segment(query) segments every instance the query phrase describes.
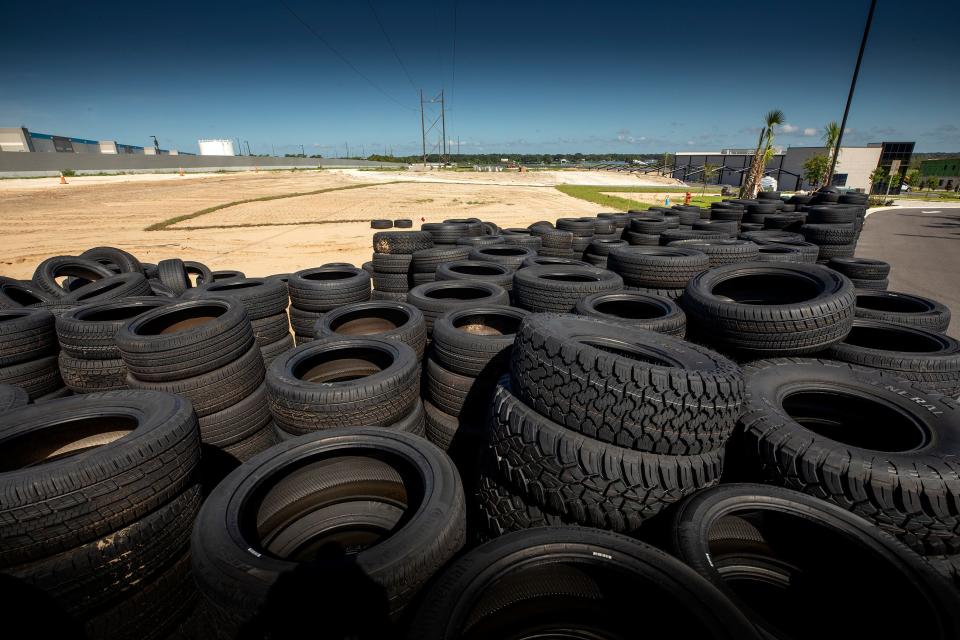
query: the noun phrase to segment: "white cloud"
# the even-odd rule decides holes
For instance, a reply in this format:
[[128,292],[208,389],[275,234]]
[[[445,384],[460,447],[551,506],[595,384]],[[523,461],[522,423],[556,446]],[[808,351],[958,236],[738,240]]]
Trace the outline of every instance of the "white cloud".
[[780,126],[780,130],[782,133],[789,134],[795,133],[799,130],[798,126],[786,123]]
[[803,131],[803,135],[806,136],[814,136],[818,133],[816,128],[809,127],[811,128],[805,128]]
[[694,141],[692,140],[688,140],[687,143],[687,145],[694,145]]

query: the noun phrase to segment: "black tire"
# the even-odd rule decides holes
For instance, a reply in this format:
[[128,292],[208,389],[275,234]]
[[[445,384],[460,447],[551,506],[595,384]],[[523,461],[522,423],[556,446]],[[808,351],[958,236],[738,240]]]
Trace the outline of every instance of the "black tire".
[[492,375],[497,378],[506,368],[510,350],[513,344],[516,331],[523,319],[528,315],[526,311],[507,306],[485,305],[451,311],[437,319],[433,332],[432,355],[444,368],[461,375],[477,377]]
[[844,341],[834,345],[824,353],[824,357],[875,369],[882,369],[919,387],[955,398],[960,397],[960,341],[933,331],[856,317],[851,331]]
[[153,295],[150,285],[143,274],[134,272],[127,272],[109,276],[82,286],[74,290],[62,298],[62,300],[76,305],[113,300],[130,297],[149,296]]
[[216,281],[204,284],[187,291],[182,297],[186,299],[207,298],[224,298],[234,300],[242,304],[246,310],[250,320],[254,321],[286,313],[289,302],[287,286],[279,280],[258,278],[238,278],[225,281]]
[[170,289],[164,285],[158,280],[148,280],[151,292],[153,296],[161,297],[170,299],[179,298],[179,295],[175,293]]
[[[191,545],[194,578],[228,634],[241,627],[258,637],[295,635],[316,619],[318,605],[323,608],[324,634],[338,637],[358,634],[373,638],[393,637],[388,617],[398,614],[430,577],[463,546],[465,539],[465,511],[462,485],[451,460],[416,435],[385,429],[336,429],[322,436],[302,437],[283,442],[247,461],[217,486],[205,502],[195,524]],[[291,534],[317,549],[325,539],[336,548],[341,546],[335,533],[338,520],[343,531],[391,531],[389,536],[377,533],[363,537],[362,547],[345,562],[334,553],[300,557],[291,543]],[[315,605],[303,607],[305,588]],[[257,522],[256,529],[244,525],[251,517]]]
[[421,310],[425,319],[428,335],[432,333],[435,320],[449,311],[460,308],[493,305],[510,305],[510,295],[506,290],[492,283],[476,280],[454,280],[450,281],[437,281],[416,286],[407,294],[407,302]]
[[456,245],[458,238],[466,236],[479,236],[483,235],[482,227],[479,222],[474,223],[425,223],[421,225],[421,230],[430,234],[434,245]]
[[556,220],[556,228],[560,230],[570,232],[576,237],[590,237],[594,235],[595,231],[595,223],[593,219],[575,218],[560,218]]
[[281,313],[252,321],[251,326],[257,345],[261,347],[285,339],[290,333],[290,328],[289,319],[285,311]]
[[397,254],[412,254],[416,251],[431,248],[433,244],[432,236],[428,233],[421,231],[413,231],[395,232],[383,232],[375,233],[373,237],[373,248],[376,253]]
[[57,337],[54,328],[54,316],[46,310],[23,308],[19,309],[0,310],[0,367],[7,367],[54,354],[58,351]]
[[32,399],[34,404],[40,404],[74,395],[69,389],[64,386],[60,386],[47,393]]
[[719,483],[723,458],[723,448],[703,454],[685,456],[663,455],[627,449],[593,439],[559,425],[528,407],[506,387],[504,377],[494,395],[490,437],[499,472],[510,485],[527,499],[564,517],[571,517],[581,524],[622,532],[635,532],[645,520],[657,514],[666,506],[697,490]]
[[[412,410],[398,421],[382,428],[390,429],[413,434],[418,436],[425,437],[425,418],[424,403],[418,398]],[[300,436],[296,434],[289,433],[273,423],[272,428],[278,442],[283,442]]]
[[[0,511],[0,566],[9,567],[76,547],[126,527],[172,499],[193,483],[200,454],[200,442],[194,415],[188,400],[169,394],[122,391],[68,398],[52,403],[24,407],[0,415],[0,443],[4,451],[4,473],[0,475],[0,493],[5,496]],[[66,452],[87,449],[83,455],[63,456]]]
[[889,279],[869,280],[864,280],[851,278],[851,281],[857,289],[865,290],[886,291],[889,286]]
[[[960,599],[945,580],[914,553],[867,522],[828,502],[783,488],[751,484],[732,484],[705,490],[681,504],[674,517],[670,546],[675,555],[712,583],[737,605],[769,638],[812,637],[822,632],[822,619],[831,619],[830,637],[894,637],[955,638],[960,632]],[[862,588],[852,591],[834,579],[836,566],[843,565],[862,578]],[[849,616],[850,610],[890,610],[909,606],[910,616]],[[775,607],[762,594],[781,593],[789,587],[790,598],[777,598]],[[804,616],[812,605],[826,618]]]
[[672,242],[677,240],[698,239],[724,239],[733,237],[734,233],[725,230],[721,231],[684,229],[669,229],[660,234],[660,242],[661,246],[667,246]]
[[16,386],[4,384],[0,384],[0,413],[6,412],[27,405],[30,399],[27,393],[21,388]]
[[815,263],[819,260],[820,246],[801,240],[790,240],[786,241],[776,240],[769,240],[760,238],[751,240],[763,246],[786,246],[800,251],[803,256],[803,262],[811,264]]
[[374,289],[381,292],[404,293],[408,292],[410,288],[410,280],[407,274],[374,272],[371,276]]
[[769,242],[788,243],[806,242],[804,236],[799,233],[788,232],[776,230],[761,230],[759,231],[750,231],[742,232],[738,237],[742,239],[749,240],[759,243]]
[[612,249],[619,247],[627,246],[627,242],[623,240],[594,239],[591,243],[588,250],[593,255],[606,257]]
[[523,262],[522,267],[543,266],[592,266],[583,261],[569,258],[539,255],[527,259]]
[[179,259],[169,259],[160,261],[157,265],[158,273],[158,278],[163,286],[167,288],[178,296],[182,294],[188,289],[192,287],[192,283],[186,269],[185,263]]
[[278,427],[290,433],[299,434],[342,426],[385,426],[393,423],[409,413],[419,395],[419,362],[413,349],[403,342],[370,337],[338,337],[315,340],[276,359],[267,373],[267,386],[271,410]]
[[[193,523],[201,505],[201,493],[199,485],[194,484],[168,502],[134,520],[120,532],[111,532],[105,536],[51,556],[27,564],[5,568],[3,572],[24,584],[42,591],[70,616],[82,619],[131,596],[177,561],[188,547]],[[129,579],[135,573],[137,580]]]
[[758,255],[753,259],[760,262],[773,262],[796,263],[806,262],[804,254],[798,248],[787,245],[761,244],[758,249]]
[[632,327],[620,321],[570,315],[538,315],[525,318],[516,336],[511,359],[512,392],[526,404],[548,418],[593,439],[634,450],[677,455],[699,454],[720,449],[729,437],[743,409],[743,379],[739,366],[711,350],[674,337]]
[[502,536],[510,532],[540,527],[572,525],[576,523],[572,519],[559,516],[528,501],[517,492],[511,490],[494,472],[488,473],[481,471],[477,481],[476,498],[480,521],[480,536],[488,539]]
[[387,301],[406,302],[407,298],[407,292],[401,293],[379,291],[375,289],[371,291],[371,301]]
[[508,267],[515,271],[520,268],[525,259],[538,255],[536,251],[529,248],[518,246],[494,246],[492,247],[485,247],[473,248],[468,257],[469,260],[479,261],[500,264]]
[[[668,224],[662,217],[650,216],[638,216],[630,219],[630,231],[641,234],[654,235],[658,235],[668,229]],[[695,219],[700,219],[698,214]]]
[[856,296],[856,317],[878,320],[944,333],[950,324],[951,312],[945,305],[932,299],[905,293],[886,291],[872,291],[858,290]]
[[483,421],[473,416],[453,416],[443,411],[428,400],[424,400],[425,422],[425,436],[427,440],[445,452],[458,462],[458,467],[469,457],[476,457],[486,444],[486,435]]
[[392,222],[395,228],[412,228],[413,223],[411,219],[396,219]]
[[289,316],[291,326],[295,334],[310,337],[314,337],[315,324],[324,316],[324,312],[305,311],[295,306],[291,306]]
[[600,293],[589,296],[579,301],[574,309],[577,314],[619,322],[638,328],[683,338],[686,332],[686,314],[673,300],[659,296],[625,291],[614,293]]
[[295,348],[295,343],[292,335],[288,335],[284,338],[271,344],[262,345],[260,348],[264,363],[265,368],[269,368],[272,363],[277,357],[286,352]]
[[98,359],[94,360],[78,359],[61,352],[58,357],[58,366],[64,385],[76,394],[115,390],[122,390],[128,388],[126,380],[127,370],[121,359],[107,360]]
[[531,249],[535,252],[538,252],[542,246],[542,238],[527,234],[513,234],[509,235],[501,236],[503,243],[510,246],[519,246]]
[[495,235],[485,235],[481,236],[476,236],[462,237],[457,240],[457,245],[468,246],[475,248],[479,247],[496,246],[505,244],[503,236]]
[[199,376],[231,363],[249,350],[254,343],[254,335],[244,307],[237,301],[218,298],[193,300],[164,305],[136,316],[121,327],[116,336],[116,344],[129,371],[140,380],[148,382],[169,381]]
[[818,262],[825,263],[834,258],[843,257],[854,257],[857,245],[855,241],[850,243],[841,245],[839,244],[827,244],[819,245]]
[[30,399],[34,401],[63,387],[63,383],[57,364],[57,355],[52,355],[0,368],[0,384],[6,384],[20,387],[29,394]]
[[759,254],[759,246],[751,241],[730,238],[719,240],[684,240],[671,242],[668,246],[672,246],[693,249],[705,253],[709,258],[711,268],[727,264],[736,264],[755,261]]
[[676,301],[680,299],[684,293],[684,289],[666,289],[639,287],[624,287],[624,292],[638,293],[646,295],[654,295]]
[[921,553],[960,553],[960,491],[954,479],[960,471],[956,458],[960,447],[960,405],[936,393],[922,390],[908,382],[883,372],[827,360],[776,359],[755,362],[745,368],[747,387],[747,411],[741,420],[743,427],[742,457],[744,470],[752,466],[763,480],[802,491],[829,501],[864,517]]
[[802,226],[800,230],[806,240],[815,244],[822,245],[848,245],[855,242],[856,238],[856,231],[852,224],[813,224],[807,223]]
[[373,301],[343,306],[326,314],[316,323],[314,334],[319,338],[370,336],[404,343],[412,348],[418,359],[422,359],[426,345],[426,325],[422,312],[412,305],[401,302],[379,301]]
[[57,277],[70,276],[90,282],[115,275],[113,271],[95,260],[76,256],[56,256],[47,259],[40,263],[33,274],[32,281],[37,287],[55,299],[67,296],[69,292],[56,281]]
[[414,273],[428,273],[433,274],[441,264],[453,261],[465,260],[471,252],[471,247],[460,245],[450,246],[436,247],[415,252],[412,259],[411,270]]
[[485,402],[467,403],[470,397],[478,378],[462,375],[446,369],[437,363],[431,356],[424,360],[424,371],[427,385],[425,396],[433,406],[449,416],[459,417],[464,410],[468,411],[468,415],[472,415],[472,411],[482,411],[489,407],[489,399],[492,392],[493,384],[488,377],[486,387],[490,393],[486,394]]
[[251,436],[245,439],[222,448],[223,453],[228,455],[240,463],[244,462],[256,455],[268,449],[278,442],[273,424],[268,422],[268,425],[258,431]]
[[807,209],[807,215],[809,222],[820,224],[852,224],[857,218],[856,210],[851,207],[845,207],[814,205]]
[[370,228],[375,229],[389,229],[393,227],[393,223],[391,220],[383,219],[375,219],[370,221]]
[[95,260],[106,266],[112,265],[118,268],[120,272],[143,272],[144,267],[136,257],[129,253],[120,249],[112,247],[95,247],[82,252],[79,257]]
[[660,246],[660,234],[643,234],[632,231],[628,231],[626,234],[627,243],[631,246]]
[[142,296],[94,303],[72,308],[56,319],[56,330],[60,345],[64,353],[75,358],[91,360],[96,359],[112,360],[121,358],[119,349],[116,344],[116,335],[129,320],[148,311],[172,303],[170,299],[153,296]]
[[549,311],[560,312],[571,312],[578,301],[587,296],[595,293],[621,290],[624,283],[622,277],[611,271],[594,267],[559,266],[540,266],[536,267],[526,267],[517,271],[514,277],[514,293],[517,305],[530,311],[539,312]]
[[667,289],[678,289],[686,286],[690,279],[709,268],[711,259],[703,252],[692,249],[671,247],[626,247],[612,250],[608,258],[608,269],[621,275],[626,285],[648,288]]
[[246,276],[244,272],[236,270],[219,270],[211,272],[213,282],[221,283],[226,282],[246,279]]
[[551,249],[556,250],[570,250],[572,246],[574,236],[571,232],[555,229],[551,227],[539,226],[532,226],[530,229],[531,234],[540,237],[542,244],[542,249],[539,253],[543,254],[545,250]]
[[451,640],[467,637],[509,638],[518,637],[560,637],[621,638],[636,637],[638,623],[635,607],[638,599],[657,613],[643,617],[644,636],[725,639],[755,639],[760,637],[752,625],[718,589],[670,555],[644,543],[616,534],[577,527],[546,527],[509,534],[489,542],[464,555],[442,573],[426,595],[406,637]]
[[254,392],[263,381],[265,374],[262,356],[259,347],[253,345],[241,356],[219,368],[194,376],[163,381],[145,381],[132,374],[127,374],[127,385],[132,389],[140,389],[179,394],[190,399],[197,416],[201,418],[221,411],[240,402]]
[[410,271],[412,259],[412,254],[401,254],[373,253],[372,264],[375,278],[377,274],[402,274],[406,276]]
[[36,286],[31,282],[18,280],[0,276],[0,308],[9,309],[38,306],[42,304],[51,303],[59,298],[50,294]]
[[288,282],[289,295],[292,305],[304,310],[321,312],[328,311],[342,305],[369,300],[371,279],[367,272],[359,268],[335,267],[321,267],[299,271],[292,275]]
[[253,436],[270,424],[272,419],[269,409],[265,382],[261,382],[254,391],[234,404],[214,413],[199,418],[198,423],[203,443],[222,448],[232,445]]
[[193,278],[194,286],[199,286],[205,284],[209,284],[213,282],[213,273],[211,269],[202,263],[194,261],[184,261],[183,264],[188,280],[192,274]]
[[844,276],[818,265],[775,263],[748,263],[743,265],[728,265],[711,269],[693,278],[687,286],[680,303],[688,314],[689,333],[707,343],[732,352],[758,357],[805,354],[820,351],[841,340],[850,332],[856,298],[852,283]]
[[436,273],[436,281],[453,280],[476,280],[490,282],[502,287],[507,291],[512,291],[513,285],[513,269],[504,265],[493,262],[473,260],[463,260],[443,264],[438,267]]

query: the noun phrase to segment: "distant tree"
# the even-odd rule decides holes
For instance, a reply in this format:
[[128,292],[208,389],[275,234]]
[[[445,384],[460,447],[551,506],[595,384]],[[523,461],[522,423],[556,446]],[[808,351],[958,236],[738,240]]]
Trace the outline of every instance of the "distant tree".
[[705,188],[708,182],[712,179],[712,175],[715,173],[719,166],[708,163],[705,163],[703,169],[702,181],[701,198],[702,198],[705,192]]
[[824,128],[824,132],[822,138],[827,149],[828,167],[827,171],[823,174],[822,182],[825,186],[829,176],[829,165],[833,160],[834,148],[840,136],[840,125],[835,121],[830,121]]
[[869,174],[869,178],[871,186],[871,192],[876,185],[885,183],[888,177],[888,169],[882,166],[878,166]]
[[810,157],[804,162],[803,167],[804,178],[813,188],[824,183],[828,172],[831,160],[829,156],[817,154]]
[[772,146],[775,126],[783,124],[785,117],[781,110],[776,109],[768,112],[765,116],[765,125],[761,130],[756,149],[750,167],[740,191],[740,198],[752,198],[756,195],[766,162],[772,154]]
[[928,189],[932,190],[936,189],[939,185],[939,181],[933,177],[928,177],[925,182]]
[[909,168],[902,182],[912,188],[917,188],[921,186],[919,184],[921,180],[919,169],[914,168]]

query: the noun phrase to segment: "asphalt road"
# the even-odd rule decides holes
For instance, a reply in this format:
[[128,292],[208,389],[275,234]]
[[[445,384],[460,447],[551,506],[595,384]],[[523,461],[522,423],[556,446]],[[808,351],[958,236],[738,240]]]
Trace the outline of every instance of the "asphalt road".
[[948,306],[953,314],[947,334],[960,339],[960,264],[960,207],[932,207],[893,209],[874,212],[867,217],[857,248],[856,257],[881,259],[891,264],[889,290],[915,294],[934,299]]

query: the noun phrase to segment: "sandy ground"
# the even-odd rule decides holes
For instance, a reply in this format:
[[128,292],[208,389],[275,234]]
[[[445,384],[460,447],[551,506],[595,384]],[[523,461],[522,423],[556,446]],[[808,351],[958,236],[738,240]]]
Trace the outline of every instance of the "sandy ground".
[[[64,186],[56,179],[0,180],[0,218],[6,226],[0,244],[0,275],[28,279],[39,262],[52,255],[75,255],[98,244],[121,247],[150,263],[174,256],[202,262],[214,269],[239,269],[252,276],[289,272],[329,262],[350,262],[358,265],[371,258],[370,218],[415,218],[415,225],[456,217],[478,217],[505,226],[524,226],[539,219],[596,214],[600,206],[561,194],[551,186],[562,183],[588,184],[606,180],[639,186],[644,183],[629,175],[599,172],[459,173],[442,174],[386,171],[327,170],[319,171],[240,173],[179,176],[175,174],[74,177]],[[161,231],[144,231],[147,226],[207,208],[251,198],[307,192],[360,184],[372,184],[361,188],[237,205],[187,220]]]

